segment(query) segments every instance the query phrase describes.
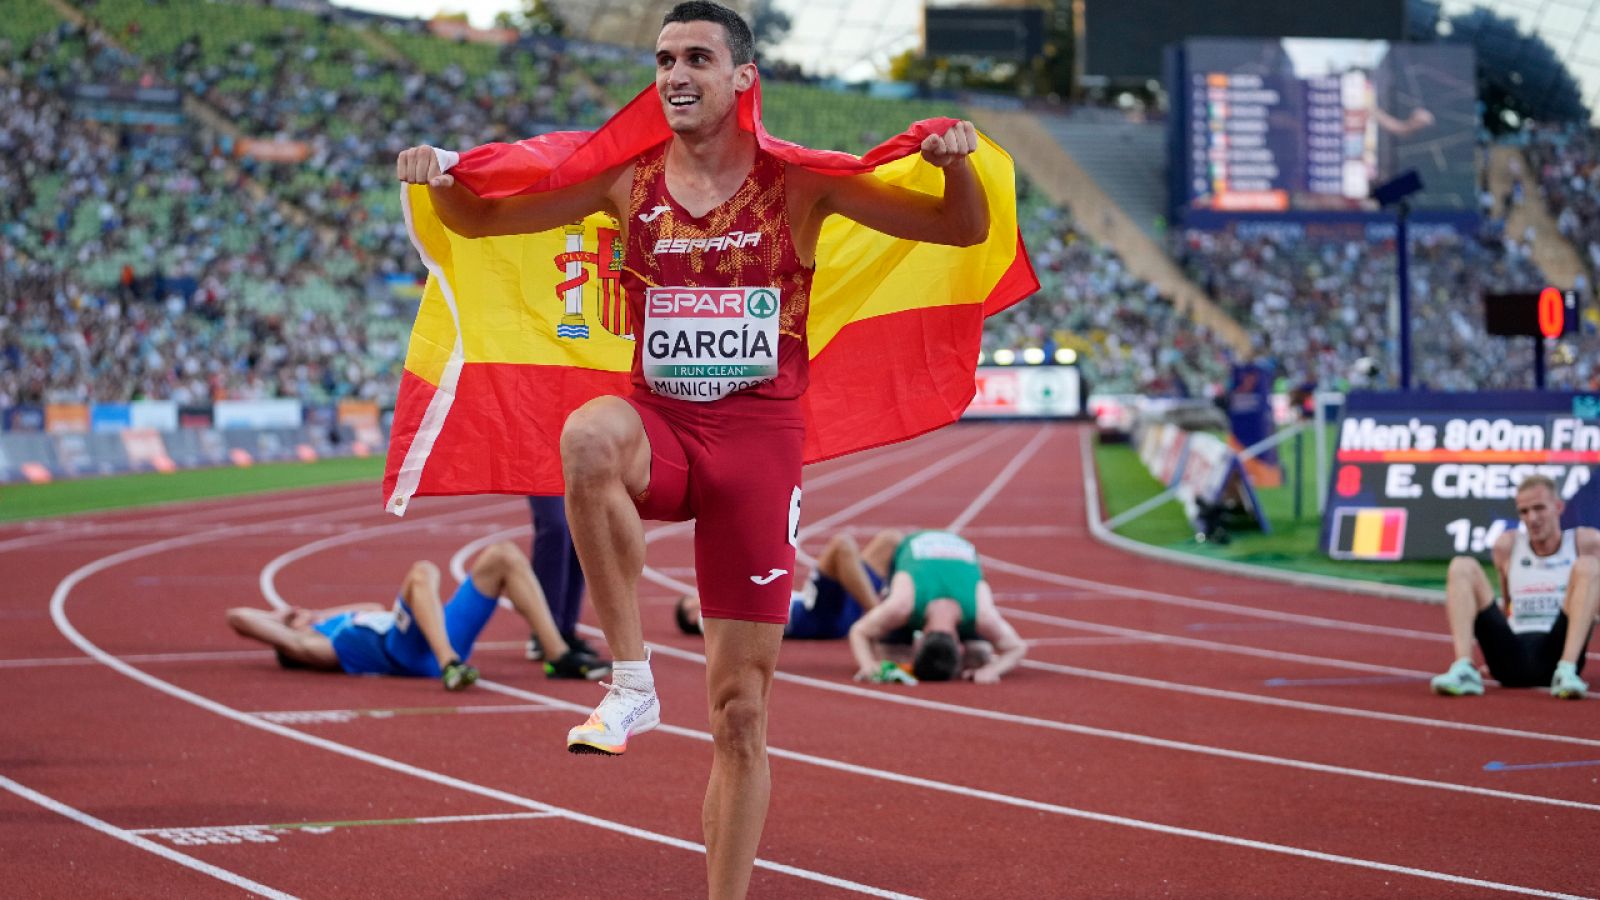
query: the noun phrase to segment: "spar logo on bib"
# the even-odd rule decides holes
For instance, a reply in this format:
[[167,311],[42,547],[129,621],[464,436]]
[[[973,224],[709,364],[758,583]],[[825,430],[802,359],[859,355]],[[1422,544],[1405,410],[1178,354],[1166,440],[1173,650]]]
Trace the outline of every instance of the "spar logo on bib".
[[779,306],[777,294],[773,291],[765,289],[758,289],[750,293],[747,303],[748,312],[753,318],[766,319],[776,314]]
[[771,287],[706,288],[702,287],[652,287],[647,290],[645,308],[645,340],[642,348],[642,366],[646,380],[655,393],[687,400],[710,401],[771,381],[778,374],[778,325],[781,294]]

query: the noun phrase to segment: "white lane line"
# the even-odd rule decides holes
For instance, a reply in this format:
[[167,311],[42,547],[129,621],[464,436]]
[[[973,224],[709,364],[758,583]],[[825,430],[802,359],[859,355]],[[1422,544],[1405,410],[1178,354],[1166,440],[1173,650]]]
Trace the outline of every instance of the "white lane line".
[[942,458],[915,473],[868,496],[812,523],[800,531],[801,538],[834,526],[865,510],[878,506],[922,484],[984,452],[1008,436],[1001,431]]
[[[924,454],[942,447],[942,443],[930,442],[922,446],[903,446],[892,451],[875,454],[870,458],[822,474],[806,482],[804,490],[814,491],[873,472],[902,461],[907,457]],[[467,576],[466,564],[478,551],[494,542],[520,536],[531,531],[531,522],[481,536],[459,548],[450,559],[449,570],[458,583],[464,582]],[[654,525],[646,530],[645,541],[647,545],[662,539],[691,531],[693,522],[677,522]],[[798,559],[810,565],[815,562],[803,550],[797,552]],[[693,566],[687,568],[675,567],[669,570],[693,576]],[[682,592],[695,593],[694,587],[685,585]],[[501,607],[510,608],[510,604],[502,598]],[[801,532],[802,538],[808,534],[808,529]]]
[[983,561],[986,567],[1061,586],[1092,590],[1105,594],[1177,606],[1360,633],[1448,643],[1450,639],[1447,634],[1342,620],[1191,597],[1163,592],[1130,587],[1043,570],[983,554]]
[[[242,650],[238,651],[205,651],[117,655],[119,659],[132,664],[179,664],[183,663],[256,661],[275,660],[275,655],[270,651]],[[18,669],[60,667],[93,666],[99,665],[98,661],[86,656],[70,657],[0,659],[0,669]],[[521,651],[525,643],[520,641],[481,641],[474,645],[474,652],[509,650]]]
[[[129,549],[92,561],[74,570],[57,585],[50,602],[51,617],[58,630],[80,650],[120,674],[164,694],[233,721],[391,771],[538,812],[548,812],[574,822],[704,855],[704,845],[570,810],[436,772],[264,720],[162,680],[113,657],[83,636],[66,615],[66,601],[74,588],[89,577],[119,564],[195,544],[224,538],[253,528],[277,527],[273,523],[243,528],[214,530],[182,538],[172,538]],[[757,858],[756,867],[825,885],[878,897],[902,898],[906,895],[810,870]]]
[[538,704],[411,707],[355,709],[287,710],[255,711],[246,714],[280,724],[343,724],[365,718],[374,719],[388,719],[400,717],[467,714],[538,713],[557,711],[551,706]]
[[[425,530],[431,525],[467,518],[486,518],[507,510],[513,503],[501,502],[490,505],[483,504],[452,512],[411,520],[402,520],[359,528],[298,546],[272,559],[260,570],[258,583],[262,594],[275,609],[284,609],[288,606],[274,586],[276,574],[291,563],[331,547],[363,540],[376,532],[389,533],[412,530]],[[394,586],[389,587],[390,599],[399,584],[397,578]],[[374,591],[377,596],[381,588]]]
[[[230,503],[208,508],[172,512],[153,522],[92,520],[72,517],[44,520],[50,526],[36,532],[0,541],[0,552],[82,537],[101,535],[116,535],[128,532],[148,536],[153,529],[168,529],[191,528],[203,523],[216,527],[218,523],[208,522],[208,518],[218,514],[226,515],[238,512]],[[263,500],[250,506],[252,516],[260,513],[307,507],[326,508],[330,501],[330,493],[320,492],[315,495],[274,500]],[[136,508],[141,512],[148,511],[160,514],[162,510],[178,505],[206,503],[219,498],[203,498],[148,505]],[[100,510],[82,513],[81,516],[101,516],[132,512],[134,507],[118,510]],[[370,485],[361,485],[362,493],[371,491]],[[354,489],[346,488],[344,493],[353,493]]]
[[[1600,804],[1589,803],[1393,774],[1162,738],[1056,720],[937,701],[779,671],[773,676],[777,680],[855,697],[990,721],[1068,733],[1169,750],[1291,769],[1346,776],[1369,781],[1560,807],[1600,812]],[[703,655],[656,643],[652,646],[653,655],[692,661],[702,666],[706,663]]]
[[357,819],[321,822],[167,827],[132,829],[129,833],[163,838],[179,846],[250,843],[276,843],[278,834],[297,833],[326,834],[342,828],[410,825],[456,824],[507,821],[521,821],[558,818],[551,813],[535,812],[518,812],[464,815],[409,817],[361,820]]
[[1153,679],[1036,660],[1024,660],[1021,665],[1044,671],[1146,688],[1325,714],[1338,715],[1433,728],[1470,732],[1522,739],[1600,748],[1600,739],[1594,739],[1371,710],[1358,707],[1346,707]]
[[1115,637],[1058,637],[1056,638],[1034,638],[1024,640],[1029,648],[1061,646],[1124,646],[1148,643],[1141,638]]
[[[1087,810],[865,766],[769,746],[768,753],[774,757],[868,778],[1051,814],[1168,835],[1331,863],[1413,876],[1430,880],[1540,897],[1576,898],[1573,895],[1324,852]],[[504,694],[566,705],[579,715],[590,708],[493,682],[479,681],[480,686]],[[709,743],[713,739],[709,733],[662,723],[657,731]]]
[[80,824],[158,856],[243,890],[250,891],[265,897],[290,900],[293,896],[149,840],[33,790],[5,776],[0,776],[0,786],[14,794]]
[[1020,469],[1037,453],[1039,449],[1052,435],[1052,429],[1046,427],[1040,429],[1033,439],[1017,452],[1004,468],[971,502],[961,513],[945,527],[947,531],[959,533],[982,511],[1015,476]]
[[1413,677],[1430,677],[1435,673],[1326,657],[1265,649],[1249,645],[1220,642],[1105,624],[1074,618],[1052,615],[1006,606],[1004,610],[1006,617],[1114,636],[1135,638],[1149,643],[1178,646],[1222,653],[1377,674]]
[[[169,653],[124,655],[117,657],[131,663],[163,664],[170,663],[237,661],[273,659],[275,655],[269,651],[216,651],[211,652]],[[96,661],[87,656],[72,657],[38,658],[21,658],[0,660],[0,668],[40,668],[70,666],[99,665]]]

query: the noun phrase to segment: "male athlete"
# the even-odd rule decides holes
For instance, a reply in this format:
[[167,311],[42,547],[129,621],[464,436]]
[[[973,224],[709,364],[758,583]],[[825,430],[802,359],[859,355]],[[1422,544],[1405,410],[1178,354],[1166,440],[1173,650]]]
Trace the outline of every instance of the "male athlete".
[[[879,602],[893,556],[902,536],[898,531],[884,529],[875,534],[863,550],[849,533],[841,531],[831,537],[816,560],[802,590],[792,592],[787,622],[783,634],[784,639],[815,640],[839,639],[846,636],[851,625]],[[689,635],[703,635],[701,608],[699,596],[685,595],[676,602],[674,616],[678,629]]]
[[627,313],[636,330],[631,394],[595,398],[569,416],[560,441],[569,520],[595,608],[617,661],[606,699],[567,738],[573,752],[623,753],[631,736],[654,729],[661,715],[642,635],[637,596],[645,548],[642,519],[696,520],[696,567],[705,624],[708,692],[714,755],[703,811],[710,896],[739,897],[746,892],[770,796],[766,743],[767,704],[790,598],[798,526],[804,423],[798,400],[808,383],[807,316],[818,238],[824,219],[835,214],[898,238],[960,246],[978,245],[986,239],[990,220],[982,186],[967,158],[978,145],[969,121],[923,140],[922,158],[945,173],[942,197],[891,186],[872,176],[826,176],[780,160],[739,125],[738,96],[758,81],[751,30],[737,14],[712,2],[687,2],[666,14],[656,47],[656,88],[672,137],[599,176],[550,191],[489,201],[470,193],[445,171],[452,155],[428,146],[407,149],[396,160],[399,180],[428,186],[432,203],[446,227],[468,237],[540,232],[607,210],[622,224]]
[[983,576],[976,548],[968,541],[948,531],[922,531],[911,534],[900,543],[894,555],[888,596],[852,626],[848,636],[857,667],[856,680],[882,681],[894,668],[883,664],[901,648],[911,648],[913,657],[911,675],[918,680],[940,681],[963,677],[980,684],[993,684],[1022,661],[1027,646],[996,608],[990,587]]
[[497,607],[497,597],[505,595],[552,655],[544,664],[550,678],[598,679],[606,675],[610,667],[593,655],[566,647],[525,558],[512,543],[501,541],[487,547],[475,558],[469,577],[446,604],[439,601],[440,570],[431,562],[418,561],[409,568],[392,609],[373,603],[360,603],[322,610],[291,609],[274,611],[251,607],[229,609],[226,620],[239,634],[271,645],[284,668],[305,668],[361,674],[376,674],[442,678],[446,690],[459,691],[477,681],[477,669],[467,664],[475,641]]
[[1498,573],[1502,609],[1477,559],[1466,555],[1453,558],[1447,571],[1445,606],[1457,660],[1447,671],[1431,680],[1433,692],[1448,696],[1482,695],[1483,679],[1472,660],[1472,644],[1475,636],[1492,676],[1505,687],[1549,686],[1553,697],[1582,700],[1589,687],[1579,676],[1600,600],[1600,531],[1588,526],[1562,530],[1560,519],[1564,506],[1553,479],[1533,474],[1519,483],[1514,500],[1522,528],[1502,534],[1493,544],[1492,557]]

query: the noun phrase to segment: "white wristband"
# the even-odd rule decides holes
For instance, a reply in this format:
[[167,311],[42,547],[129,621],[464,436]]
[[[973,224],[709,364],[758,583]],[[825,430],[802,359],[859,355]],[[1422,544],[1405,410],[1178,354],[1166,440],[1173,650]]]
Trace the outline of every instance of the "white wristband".
[[460,156],[458,152],[435,147],[430,149],[432,149],[441,173],[446,172],[459,162]]

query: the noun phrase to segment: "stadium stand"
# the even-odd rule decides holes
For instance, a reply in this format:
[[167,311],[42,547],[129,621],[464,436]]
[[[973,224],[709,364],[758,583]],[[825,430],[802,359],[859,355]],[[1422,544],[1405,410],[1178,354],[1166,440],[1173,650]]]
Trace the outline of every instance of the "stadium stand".
[[[248,3],[155,4],[132,0],[71,3],[27,0],[0,28],[8,65],[0,149],[20,148],[18,170],[0,174],[5,317],[23,327],[7,331],[0,403],[72,398],[267,396],[392,398],[418,275],[389,173],[395,151],[417,140],[462,147],[559,128],[594,127],[649,80],[650,61],[636,50],[529,37],[501,46],[440,37],[413,20],[318,15]],[[1384,358],[1394,261],[1392,244],[1185,233],[1174,236],[1173,255],[1193,281],[1249,334],[1249,347],[1191,319],[1191,300],[1178,304],[1064,208],[1025,185],[1020,218],[1045,288],[1040,297],[991,321],[984,351],[1074,348],[1094,389],[1212,396],[1221,391],[1229,363],[1253,354],[1278,360],[1291,377],[1341,385],[1358,358]],[[1425,234],[1414,245],[1419,381],[1442,390],[1522,384],[1523,346],[1508,346],[1500,367],[1487,364],[1474,299],[1480,291],[1531,287],[1543,282],[1522,239],[1491,230],[1475,241]],[[949,101],[887,99],[769,78],[765,119],[773,134],[808,145],[862,152],[913,119],[963,113]],[[1593,132],[1535,130],[1525,151],[1561,234],[1580,246],[1590,269],[1600,262],[1600,218]],[[165,128],[85,120],[72,98],[81,84],[180,88],[187,96],[182,124]],[[1589,338],[1553,359],[1553,384],[1590,384],[1598,377]],[[96,365],[102,346],[127,349]],[[1140,230],[1160,224],[1140,213]]]

